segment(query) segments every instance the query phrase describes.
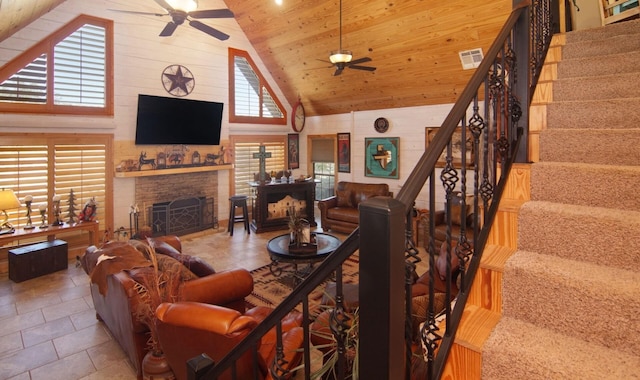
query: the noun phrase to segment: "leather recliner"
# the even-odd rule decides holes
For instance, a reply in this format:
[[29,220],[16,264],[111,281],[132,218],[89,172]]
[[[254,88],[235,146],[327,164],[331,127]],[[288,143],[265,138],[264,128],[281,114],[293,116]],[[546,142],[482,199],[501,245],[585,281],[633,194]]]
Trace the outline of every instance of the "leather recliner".
[[389,191],[389,185],[384,183],[374,184],[339,181],[336,190],[336,195],[318,201],[318,206],[321,216],[321,226],[324,231],[333,230],[345,233],[350,233],[359,226],[359,215],[358,204],[372,197],[381,196],[392,197],[393,193]]
[[[156,309],[158,335],[166,358],[175,375],[177,380],[187,380],[187,361],[204,353],[217,363],[235,346],[243,340],[273,309],[259,305],[243,313],[224,307],[195,302],[177,302],[175,303],[163,303]],[[235,364],[236,373],[234,379],[272,379],[269,369],[276,355],[276,330],[274,326],[260,341],[257,347],[257,362],[254,366],[253,354],[251,350],[244,353]],[[301,362],[303,341],[302,314],[294,311],[288,314],[282,321],[282,341],[285,364],[284,369],[291,370]],[[231,371],[229,370],[222,375],[221,379],[231,379]]]
[[[97,318],[103,322],[126,354],[137,373],[138,379],[142,379],[142,360],[150,348],[148,344],[150,328],[136,317],[136,310],[140,301],[136,290],[134,277],[152,264],[141,255],[146,243],[132,240],[128,242],[109,242],[100,247],[90,246],[79,260],[83,268],[91,277],[90,289]],[[224,306],[244,313],[246,306],[244,298],[253,291],[253,280],[249,272],[243,269],[230,270],[216,273],[211,266],[196,257],[180,253],[182,249],[181,242],[177,236],[166,236],[149,239],[158,252],[173,256],[185,265],[194,278],[181,284],[180,291],[182,300],[194,301]],[[96,266],[101,255],[115,258],[107,260],[111,266],[109,270],[102,265]]]

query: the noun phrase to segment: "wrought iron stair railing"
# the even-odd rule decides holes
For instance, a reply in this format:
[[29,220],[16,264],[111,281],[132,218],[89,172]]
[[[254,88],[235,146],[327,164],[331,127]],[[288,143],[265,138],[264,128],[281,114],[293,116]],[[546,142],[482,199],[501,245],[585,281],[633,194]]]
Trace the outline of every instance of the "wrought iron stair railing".
[[[348,367],[344,333],[349,312],[344,306],[341,264],[359,250],[360,261],[358,361],[359,378],[416,379],[438,379],[443,373],[474,277],[478,270],[483,251],[513,162],[525,162],[527,157],[528,108],[552,35],[552,13],[557,11],[557,3],[550,0],[519,1],[492,45],[427,149],[418,162],[395,199],[372,199],[360,205],[360,227],[350,234],[335,252],[317,266],[273,312],[219,362],[214,363],[204,355],[190,360],[190,379],[235,378],[235,361],[250,349],[255,353],[261,337],[274,327],[281,337],[281,319],[296,307],[302,308],[304,336],[302,364],[294,369],[306,379],[312,378],[312,365],[309,321],[311,320],[309,294],[335,273],[336,293],[334,312],[337,317],[332,325],[339,355],[331,378],[344,379],[354,370]],[[411,297],[412,272],[420,259],[412,238],[411,215],[416,198],[426,183],[429,188],[429,212],[428,219],[429,301],[418,338],[413,335]],[[445,299],[449,300],[441,313],[434,306],[436,257],[440,249],[435,243],[436,184],[439,180],[446,193],[444,208],[446,226],[445,253],[446,257]],[[291,378],[293,374],[283,363],[282,342],[278,341],[279,352],[270,367],[270,376],[275,379]],[[453,206],[454,198],[460,207],[460,233],[452,233]],[[459,292],[455,295],[451,264],[452,254],[458,257]],[[436,163],[444,156],[445,165],[436,177]],[[473,209],[473,219],[467,224],[467,204]],[[473,230],[472,239],[467,238],[466,225]],[[256,380],[263,375],[256,373]]]

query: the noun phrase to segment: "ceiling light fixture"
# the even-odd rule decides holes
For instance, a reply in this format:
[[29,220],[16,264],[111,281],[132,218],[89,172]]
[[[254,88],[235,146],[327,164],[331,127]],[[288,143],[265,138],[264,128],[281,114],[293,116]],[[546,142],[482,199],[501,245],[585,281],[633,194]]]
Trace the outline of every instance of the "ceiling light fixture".
[[198,6],[198,4],[196,0],[166,0],[167,4],[169,4],[174,10],[183,12],[188,13],[196,10]]
[[331,52],[329,59],[332,64],[341,63],[347,63],[351,61],[353,57],[352,52],[348,50],[343,50],[342,47],[342,0],[340,0],[340,13],[339,36],[340,42],[339,40],[340,45],[339,50]]
[[353,56],[352,57],[352,52],[348,50],[341,50],[343,49],[336,51],[332,51],[330,56],[329,58],[331,63],[335,64],[336,63],[347,63],[351,61]]

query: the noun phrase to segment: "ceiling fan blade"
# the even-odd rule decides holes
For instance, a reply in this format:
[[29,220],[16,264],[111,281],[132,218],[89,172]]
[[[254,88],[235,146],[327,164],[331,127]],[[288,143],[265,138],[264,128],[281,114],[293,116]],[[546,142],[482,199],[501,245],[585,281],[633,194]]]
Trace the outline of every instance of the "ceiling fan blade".
[[342,67],[337,67],[336,70],[333,75],[336,76],[340,75],[342,72],[344,68]]
[[216,38],[220,40],[227,40],[230,36],[201,22],[193,20],[190,20],[189,24],[195,28]]
[[227,9],[210,9],[212,10],[207,10],[193,11],[187,14],[191,17],[197,19],[204,18],[233,18],[234,14],[231,10]]
[[370,62],[372,59],[368,57],[364,57],[362,58],[358,58],[360,59],[353,60],[349,62],[349,65],[357,65],[361,63],[368,62]]
[[163,8],[171,12],[174,11],[173,7],[170,5],[164,0],[153,0]]
[[363,66],[355,65],[349,65],[348,67],[352,69],[362,70],[369,71],[375,71],[376,69],[376,67]]
[[109,11],[113,11],[122,13],[137,14],[143,15],[160,16],[167,16],[170,14],[168,13],[163,13],[165,14],[149,12],[132,11],[124,10],[112,9],[108,9]]
[[164,29],[161,31],[160,36],[164,37],[171,36],[175,30],[178,26],[178,24],[176,24],[173,22],[168,22]]

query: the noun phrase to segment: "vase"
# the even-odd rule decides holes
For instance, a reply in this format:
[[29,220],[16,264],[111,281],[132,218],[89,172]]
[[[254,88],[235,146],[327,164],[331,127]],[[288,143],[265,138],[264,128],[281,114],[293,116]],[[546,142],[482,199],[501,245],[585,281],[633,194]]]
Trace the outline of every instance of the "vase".
[[143,380],[175,380],[176,378],[169,365],[163,353],[161,352],[148,351],[143,359],[142,364]]

